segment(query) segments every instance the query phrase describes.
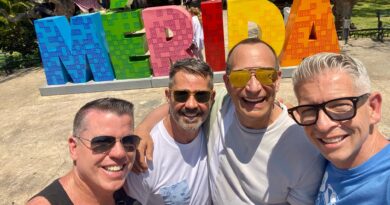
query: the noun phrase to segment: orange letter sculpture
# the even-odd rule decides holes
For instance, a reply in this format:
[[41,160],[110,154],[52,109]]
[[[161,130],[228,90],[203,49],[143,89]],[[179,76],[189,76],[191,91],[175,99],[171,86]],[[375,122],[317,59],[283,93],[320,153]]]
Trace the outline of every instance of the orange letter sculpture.
[[294,66],[299,64],[303,58],[321,52],[339,52],[339,46],[332,13],[329,0],[295,0],[293,3],[288,21],[286,32],[286,42],[280,57],[281,62],[281,66]]

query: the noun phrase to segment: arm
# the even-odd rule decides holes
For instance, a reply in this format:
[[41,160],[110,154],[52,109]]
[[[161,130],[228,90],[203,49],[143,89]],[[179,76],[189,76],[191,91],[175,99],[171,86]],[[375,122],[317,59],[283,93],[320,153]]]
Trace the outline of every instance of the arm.
[[148,167],[145,158],[145,156],[147,160],[152,160],[153,156],[153,141],[150,135],[150,132],[154,126],[166,116],[167,116],[169,108],[168,104],[163,104],[152,111],[146,116],[140,124],[136,127],[135,132],[141,139],[140,143],[137,149],[136,159],[133,166],[132,171],[138,173],[146,171]]
[[49,201],[45,198],[41,196],[37,196],[29,200],[26,204],[27,205],[50,205]]

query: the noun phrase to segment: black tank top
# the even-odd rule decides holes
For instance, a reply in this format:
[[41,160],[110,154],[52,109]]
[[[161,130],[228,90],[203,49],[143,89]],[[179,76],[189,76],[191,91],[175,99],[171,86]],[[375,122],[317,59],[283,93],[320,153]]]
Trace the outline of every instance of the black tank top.
[[[49,201],[51,205],[73,205],[73,204],[66,192],[63,188],[61,184],[59,183],[59,179],[57,179],[54,181],[40,192],[36,195],[33,197],[40,196],[41,196],[45,198]],[[139,205],[140,203],[126,194],[123,188],[120,189],[114,193],[115,204],[118,205]]]

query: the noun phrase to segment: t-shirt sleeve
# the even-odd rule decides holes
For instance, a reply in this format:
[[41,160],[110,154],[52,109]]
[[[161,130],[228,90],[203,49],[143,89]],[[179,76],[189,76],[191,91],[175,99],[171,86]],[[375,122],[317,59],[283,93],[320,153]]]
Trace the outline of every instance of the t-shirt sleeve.
[[141,174],[129,173],[126,179],[125,183],[124,188],[127,194],[128,195],[133,198],[140,202],[142,204],[146,204],[147,201],[150,194],[150,189],[144,176],[142,176],[146,174]]
[[317,196],[319,187],[322,180],[323,174],[325,167],[325,161],[323,157],[318,153],[313,156],[311,163],[307,164],[306,168],[304,170],[303,174],[297,184],[293,187],[290,190],[287,200],[291,205],[300,205],[304,204],[306,205],[310,205],[314,204]]

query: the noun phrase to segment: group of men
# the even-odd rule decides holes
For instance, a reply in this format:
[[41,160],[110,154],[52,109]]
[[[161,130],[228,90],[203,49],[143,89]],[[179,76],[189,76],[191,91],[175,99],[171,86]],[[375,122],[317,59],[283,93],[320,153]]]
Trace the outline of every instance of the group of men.
[[[70,173],[62,177],[30,200],[28,204],[58,204],[54,200],[65,200],[70,204],[269,204],[390,204],[390,146],[385,136],[379,132],[377,124],[380,120],[382,100],[380,93],[371,91],[370,82],[366,69],[360,61],[344,54],[322,53],[307,57],[297,68],[293,76],[294,90],[299,106],[289,108],[275,100],[281,78],[277,57],[271,46],[255,37],[241,41],[228,53],[226,73],[223,77],[226,89],[214,91],[212,69],[205,63],[196,59],[181,59],[172,65],[169,75],[169,85],[165,92],[168,103],[151,112],[135,130],[142,139],[139,147],[139,137],[134,135],[132,104],[122,100],[109,98],[96,100],[87,104],[76,114],[73,135],[67,139],[74,166]],[[139,150],[137,161],[133,167],[137,145]],[[132,168],[138,173],[127,173]]]

